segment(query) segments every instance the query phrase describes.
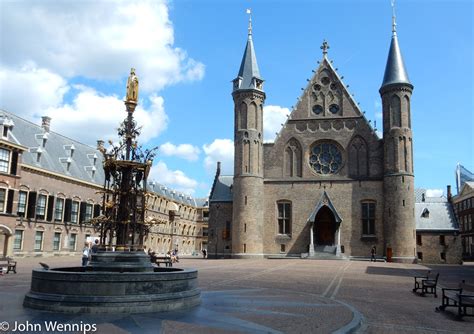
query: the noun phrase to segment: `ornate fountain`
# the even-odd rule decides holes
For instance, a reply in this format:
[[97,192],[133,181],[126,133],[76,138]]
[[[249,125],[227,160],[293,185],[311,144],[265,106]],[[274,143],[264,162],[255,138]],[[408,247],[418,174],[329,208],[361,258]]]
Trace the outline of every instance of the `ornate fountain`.
[[126,104],[127,116],[118,129],[118,133],[121,139],[118,145],[111,144],[111,149],[99,148],[104,156],[103,165],[105,177],[103,190],[102,215],[93,219],[93,223],[100,234],[100,250],[93,254],[90,263],[85,267],[48,268],[34,269],[32,273],[31,291],[25,296],[24,307],[60,312],[77,313],[134,313],[168,311],[194,306],[200,304],[200,292],[197,286],[197,269],[163,268],[153,266],[144,250],[144,241],[154,220],[146,221],[147,179],[156,150],[144,150],[136,143],[140,130],[134,120],[133,115],[138,102],[138,79],[132,67],[127,84]]

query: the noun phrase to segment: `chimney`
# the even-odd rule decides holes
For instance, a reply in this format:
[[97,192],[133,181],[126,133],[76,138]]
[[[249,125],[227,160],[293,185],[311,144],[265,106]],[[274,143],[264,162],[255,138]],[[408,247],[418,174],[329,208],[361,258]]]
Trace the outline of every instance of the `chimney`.
[[422,193],[422,202],[425,202],[425,193]]
[[221,163],[219,160],[217,163],[217,169],[216,174],[219,175],[220,175],[221,169]]
[[447,185],[447,198],[448,202],[451,202],[452,196],[451,189],[451,185]]
[[46,132],[50,132],[51,117],[47,116],[42,116],[42,121],[41,126],[44,130]]
[[102,148],[103,150],[104,145],[104,141],[102,140],[97,140],[97,150],[101,151]]

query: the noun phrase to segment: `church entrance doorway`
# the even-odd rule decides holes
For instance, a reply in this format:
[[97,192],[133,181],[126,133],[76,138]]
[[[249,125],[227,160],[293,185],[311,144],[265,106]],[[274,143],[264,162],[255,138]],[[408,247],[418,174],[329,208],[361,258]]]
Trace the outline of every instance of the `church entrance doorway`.
[[318,212],[315,218],[314,224],[315,224],[313,231],[314,235],[314,240],[316,241],[316,245],[327,245],[331,246],[335,244],[336,222],[334,215],[330,209],[326,206],[323,206]]

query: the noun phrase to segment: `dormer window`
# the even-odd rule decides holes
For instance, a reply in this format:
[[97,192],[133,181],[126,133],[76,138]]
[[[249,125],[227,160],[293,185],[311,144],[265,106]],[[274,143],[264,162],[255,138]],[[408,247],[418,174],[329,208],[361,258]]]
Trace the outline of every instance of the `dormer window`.
[[74,153],[75,147],[72,143],[71,145],[66,145],[64,146],[64,150],[69,151],[70,151],[70,155],[68,155],[72,158]]
[[424,218],[429,218],[430,211],[429,213],[429,211],[426,207],[423,211],[421,216]]
[[4,126],[3,129],[3,137],[7,137],[8,136],[8,132],[9,128],[8,126]]

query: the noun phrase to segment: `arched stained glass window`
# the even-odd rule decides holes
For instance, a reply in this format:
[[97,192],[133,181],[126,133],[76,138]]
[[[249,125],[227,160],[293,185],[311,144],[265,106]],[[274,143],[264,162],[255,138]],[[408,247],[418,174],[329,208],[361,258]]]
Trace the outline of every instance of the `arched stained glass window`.
[[340,150],[335,144],[328,142],[323,142],[321,143],[316,143],[312,148],[309,157],[309,163],[313,170],[320,174],[326,175],[331,174],[338,172],[342,165],[342,155]]

